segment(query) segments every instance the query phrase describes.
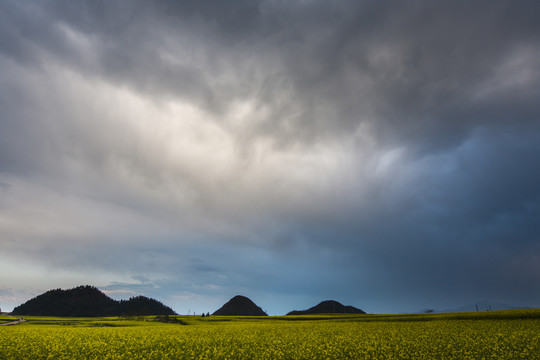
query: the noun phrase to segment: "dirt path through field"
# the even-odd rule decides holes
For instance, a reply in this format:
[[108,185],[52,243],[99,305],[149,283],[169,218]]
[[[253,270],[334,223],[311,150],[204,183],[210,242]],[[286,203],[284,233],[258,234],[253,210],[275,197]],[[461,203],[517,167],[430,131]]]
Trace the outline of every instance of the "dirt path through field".
[[27,322],[26,321],[24,318],[21,318],[15,321],[1,324],[0,325],[0,326],[4,326],[17,325],[23,322]]

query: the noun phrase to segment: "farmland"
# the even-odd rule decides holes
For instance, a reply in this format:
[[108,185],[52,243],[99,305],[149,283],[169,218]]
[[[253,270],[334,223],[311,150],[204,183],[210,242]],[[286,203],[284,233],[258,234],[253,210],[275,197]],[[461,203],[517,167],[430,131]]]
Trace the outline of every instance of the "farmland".
[[329,315],[273,317],[207,317],[181,316],[168,318],[176,321],[168,323],[157,322],[154,316],[134,319],[110,318],[61,318],[27,317],[27,322],[20,325],[0,327],[0,359],[7,359],[189,359],[233,359],[237,358],[260,359],[288,358],[293,359],[337,359],[346,358],[369,359],[395,359],[422,358],[445,359],[540,359],[540,309],[473,313],[390,315]]

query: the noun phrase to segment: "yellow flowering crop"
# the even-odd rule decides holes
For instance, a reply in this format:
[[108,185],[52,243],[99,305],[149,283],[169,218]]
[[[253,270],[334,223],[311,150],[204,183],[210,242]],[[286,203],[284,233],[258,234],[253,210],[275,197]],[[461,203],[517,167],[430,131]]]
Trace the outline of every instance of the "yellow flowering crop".
[[22,325],[0,327],[0,359],[278,359],[540,359],[540,319],[536,310],[535,316],[502,318],[478,317],[469,318],[449,317],[388,317],[372,315],[331,317],[231,318],[227,320],[211,317],[204,321],[196,318],[186,318],[188,325],[168,324],[140,321],[89,321],[86,326],[75,326],[77,321],[72,319],[63,323],[57,319],[57,325],[32,319]]

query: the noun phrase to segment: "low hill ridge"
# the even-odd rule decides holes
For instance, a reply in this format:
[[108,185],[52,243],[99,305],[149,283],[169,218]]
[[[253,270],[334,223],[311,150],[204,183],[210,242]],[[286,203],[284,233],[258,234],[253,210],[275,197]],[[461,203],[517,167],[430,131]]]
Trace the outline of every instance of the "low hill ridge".
[[213,313],[213,315],[226,316],[267,316],[267,314],[251,300],[245,296],[237,295],[230,300],[226,303],[219,309]]
[[342,313],[347,313],[364,314],[366,313],[362,310],[352,306],[346,306],[336,301],[332,300],[327,300],[322,302],[317,305],[306,310],[295,310],[288,313],[287,315],[304,315],[319,314]]
[[154,299],[149,298],[142,296],[133,297],[128,300],[117,301],[112,299],[95,287],[87,285],[65,290],[59,289],[50,290],[33,298],[25,303],[14,308],[11,314],[18,315],[55,316],[80,317],[113,316],[173,315],[176,314],[171,308]]

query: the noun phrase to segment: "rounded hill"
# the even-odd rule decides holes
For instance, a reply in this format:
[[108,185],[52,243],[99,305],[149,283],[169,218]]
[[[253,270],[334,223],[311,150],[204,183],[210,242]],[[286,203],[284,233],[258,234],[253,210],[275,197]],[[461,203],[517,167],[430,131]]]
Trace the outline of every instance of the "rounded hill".
[[14,308],[11,314],[20,315],[53,316],[80,317],[113,316],[121,316],[125,315],[132,316],[155,315],[174,315],[175,313],[171,308],[166,306],[159,301],[142,296],[134,297],[128,300],[117,301],[112,299],[95,287],[86,285],[66,290],[58,289],[50,290],[29,300],[23,304]]
[[213,315],[228,316],[268,316],[265,312],[251,300],[245,296],[237,295],[230,300],[226,303],[219,309],[213,313]]
[[337,313],[342,314],[348,313],[355,314],[364,314],[366,313],[362,310],[352,306],[346,306],[336,301],[332,300],[327,300],[322,302],[317,305],[306,310],[295,310],[288,313],[287,315],[300,315],[323,314],[333,314]]

